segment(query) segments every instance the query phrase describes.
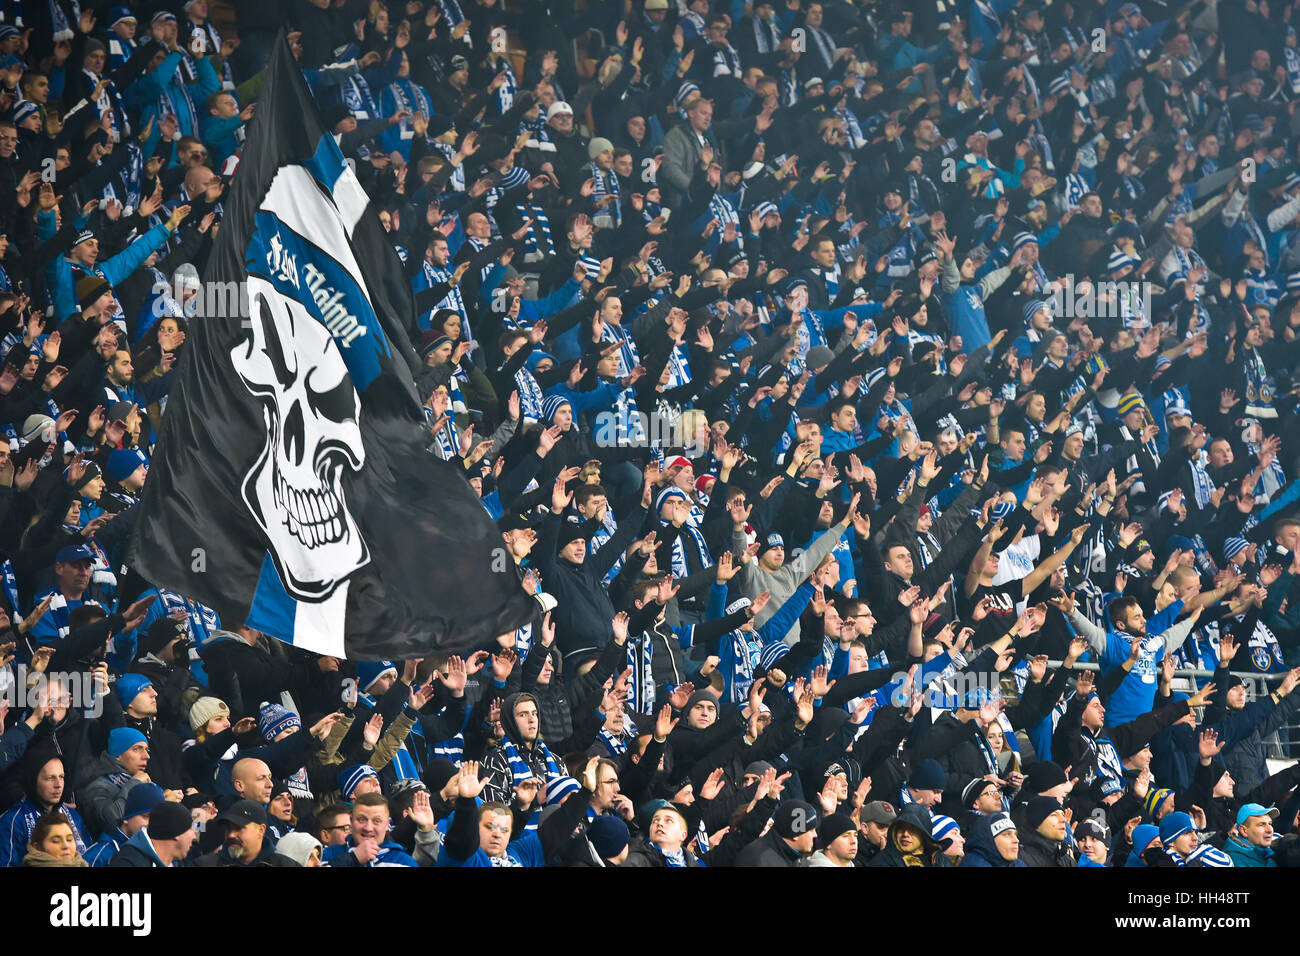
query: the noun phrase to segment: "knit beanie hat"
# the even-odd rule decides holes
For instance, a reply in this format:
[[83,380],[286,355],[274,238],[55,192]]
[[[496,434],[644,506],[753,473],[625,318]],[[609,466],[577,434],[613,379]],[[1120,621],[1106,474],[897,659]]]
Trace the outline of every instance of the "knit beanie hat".
[[272,741],[283,732],[292,728],[301,728],[301,722],[298,715],[288,710],[280,704],[263,702],[259,708],[258,721],[259,731],[266,740]]
[[135,815],[150,812],[155,805],[164,800],[164,792],[158,785],[151,783],[138,783],[128,792],[121,820],[124,821]]
[[623,820],[614,815],[602,814],[594,818],[588,825],[588,837],[600,857],[607,860],[618,856],[629,843],[629,831]]
[[79,309],[85,310],[107,292],[113,291],[110,283],[105,279],[96,275],[88,275],[77,281],[75,289]]
[[113,758],[117,758],[129,748],[140,743],[147,743],[147,738],[140,731],[126,727],[117,727],[109,733],[107,748],[108,755]]
[[196,731],[205,726],[212,718],[222,714],[230,715],[229,706],[223,701],[213,696],[205,696],[197,699],[190,709],[189,714],[189,722],[192,730]]
[[1039,795],[1055,787],[1068,782],[1064,770],[1057,764],[1051,761],[1040,761],[1030,765],[1027,769],[1023,792],[1027,795]]
[[153,686],[149,678],[142,674],[134,673],[127,673],[118,678],[114,685],[114,691],[122,707],[127,708],[139,693],[147,687]]
[[396,678],[398,673],[394,664],[388,660],[379,661],[365,661],[358,664],[356,672],[357,680],[361,692],[366,693],[375,682],[390,672]]
[[547,784],[545,790],[545,803],[549,806],[561,803],[568,795],[579,791],[581,786],[576,779],[568,776],[558,776],[551,779]]
[[818,822],[818,813],[811,803],[801,800],[790,800],[780,804],[773,817],[773,829],[780,838],[791,839],[817,828]]
[[921,762],[908,779],[907,785],[910,789],[917,790],[942,791],[947,787],[947,777],[940,764],[931,758],[927,758]]
[[132,448],[128,449],[117,449],[110,454],[107,463],[107,477],[113,481],[119,483],[135,472],[137,468],[148,463],[146,456],[139,449]]
[[1062,809],[1061,804],[1056,798],[1043,796],[1036,796],[1029,801],[1026,809],[1027,821],[1030,828],[1036,830],[1046,818],[1056,811]]
[[606,138],[597,136],[591,139],[588,146],[588,153],[589,159],[595,160],[602,152],[610,151],[614,149],[612,142]]
[[147,829],[149,838],[153,840],[174,840],[195,826],[190,810],[180,803],[163,801],[156,804],[150,811],[150,819]]
[[828,815],[817,827],[818,842],[823,849],[844,833],[857,830],[853,821],[848,815],[836,812]]
[[371,776],[378,777],[377,772],[367,764],[359,764],[346,768],[338,774],[338,784],[344,800],[350,800],[358,784],[364,779]]

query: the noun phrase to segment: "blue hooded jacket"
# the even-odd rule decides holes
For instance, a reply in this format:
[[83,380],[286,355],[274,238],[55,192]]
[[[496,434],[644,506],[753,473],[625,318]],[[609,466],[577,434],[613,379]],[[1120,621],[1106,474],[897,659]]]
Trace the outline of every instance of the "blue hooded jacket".
[[981,815],[973,824],[970,836],[965,845],[965,854],[959,866],[964,867],[1008,868],[1026,868],[1026,864],[1020,859],[1009,861],[1003,858],[996,846],[991,827],[994,819],[1005,815],[1001,814]]

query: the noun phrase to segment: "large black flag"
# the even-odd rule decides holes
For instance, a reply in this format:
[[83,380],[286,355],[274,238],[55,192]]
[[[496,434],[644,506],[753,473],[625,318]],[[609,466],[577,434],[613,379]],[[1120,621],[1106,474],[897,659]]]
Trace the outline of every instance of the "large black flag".
[[201,315],[193,323],[166,410],[128,562],[147,579],[214,607],[228,626],[239,623],[319,653],[360,658],[395,658],[465,651],[523,623],[536,607],[518,585],[494,524],[458,468],[428,453],[429,434],[412,377],[419,364],[406,332],[414,304],[396,252],[332,136],[324,129],[306,84],[282,33],[276,45],[205,279]]

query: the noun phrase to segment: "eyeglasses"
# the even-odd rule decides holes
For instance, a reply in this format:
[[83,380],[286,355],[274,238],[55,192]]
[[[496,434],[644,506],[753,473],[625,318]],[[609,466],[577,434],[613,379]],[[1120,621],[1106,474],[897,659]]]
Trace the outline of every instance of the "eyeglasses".
[[509,834],[512,828],[508,825],[489,823],[485,823],[481,825],[490,832],[505,834]]
[[344,823],[333,826],[322,828],[327,831],[342,830],[346,832],[350,832],[352,828],[350,823]]

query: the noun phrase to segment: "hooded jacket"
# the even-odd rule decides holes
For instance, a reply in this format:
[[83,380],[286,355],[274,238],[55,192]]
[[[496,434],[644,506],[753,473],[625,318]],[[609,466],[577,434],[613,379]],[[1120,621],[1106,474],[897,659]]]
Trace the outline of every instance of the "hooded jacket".
[[[72,825],[76,837],[78,854],[84,854],[92,842],[86,826],[77,810],[61,802],[50,811],[46,811],[36,800],[36,780],[41,768],[59,754],[46,750],[28,752],[22,766],[22,787],[26,796],[0,817],[0,867],[19,866],[26,855],[30,836],[36,820],[47,812],[58,812],[65,816]],[[65,788],[64,797],[70,796],[70,789]]]
[[[668,863],[664,854],[651,844],[645,841],[637,841],[629,851],[628,859],[623,863],[623,867],[644,868],[668,868]],[[683,849],[683,854],[686,868],[698,868],[703,866],[691,851]]]
[[[914,802],[901,807],[894,821],[889,827],[887,845],[867,865],[874,867],[905,867],[910,866],[933,867],[950,867],[954,864],[943,852],[950,841],[936,841],[931,837],[932,827],[931,815],[926,808]],[[915,856],[910,864],[895,842],[901,825],[909,825],[923,833],[921,852]]]
[[147,835],[147,828],[142,828],[133,835],[105,865],[109,867],[163,867],[167,866],[157,855]]
[[[529,770],[545,785],[559,771],[541,737],[539,720],[539,737],[529,746],[522,739],[514,714],[517,704],[523,701],[537,702],[533,694],[517,693],[506,698],[502,705],[500,719],[506,739],[510,741]],[[483,769],[488,775],[482,796],[485,802],[497,801],[509,805],[513,797],[514,776],[504,744],[489,751],[483,761]]]
[[1224,852],[1232,859],[1234,867],[1266,868],[1278,866],[1271,848],[1258,847],[1233,837],[1227,840],[1224,847]]
[[1010,861],[1003,858],[996,845],[991,828],[992,815],[982,815],[977,818],[965,845],[965,855],[959,866],[964,867],[1008,868],[1022,868],[1027,866],[1026,862],[1020,858]]

